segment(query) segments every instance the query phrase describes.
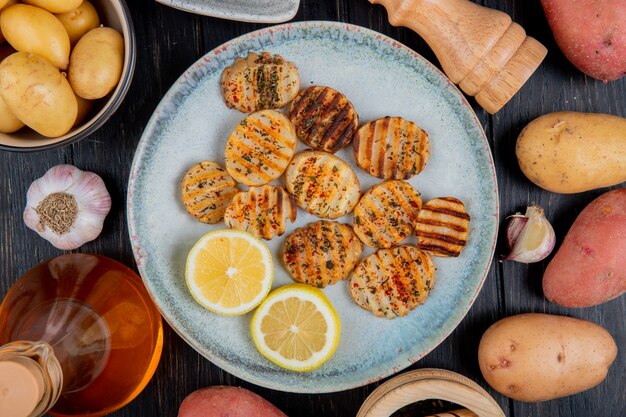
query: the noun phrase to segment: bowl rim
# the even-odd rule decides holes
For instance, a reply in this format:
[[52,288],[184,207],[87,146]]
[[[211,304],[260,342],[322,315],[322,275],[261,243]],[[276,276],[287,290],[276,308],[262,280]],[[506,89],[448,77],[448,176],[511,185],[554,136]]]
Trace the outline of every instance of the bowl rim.
[[61,141],[44,145],[23,147],[0,144],[0,151],[6,151],[27,153],[44,151],[57,149],[72,144],[89,136],[101,127],[113,114],[118,109],[125,98],[130,88],[134,75],[136,64],[136,35],[131,14],[125,0],[118,0],[127,26],[129,46],[128,61],[125,65],[127,69],[128,76],[120,81],[119,92],[114,96],[104,105],[109,107],[101,113],[99,117],[83,130]]

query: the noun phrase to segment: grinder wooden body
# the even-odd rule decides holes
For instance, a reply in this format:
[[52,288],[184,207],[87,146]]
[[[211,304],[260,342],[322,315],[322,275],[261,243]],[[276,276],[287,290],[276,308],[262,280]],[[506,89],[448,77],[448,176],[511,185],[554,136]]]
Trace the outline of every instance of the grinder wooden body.
[[467,94],[474,97],[483,108],[492,114],[501,109],[515,94],[533,73],[547,54],[546,48],[534,38],[527,37],[524,29],[512,21],[509,15],[503,12],[481,6],[467,0],[368,0],[374,4],[381,4],[387,9],[390,23],[395,26],[405,26],[417,32],[433,50],[447,76]]

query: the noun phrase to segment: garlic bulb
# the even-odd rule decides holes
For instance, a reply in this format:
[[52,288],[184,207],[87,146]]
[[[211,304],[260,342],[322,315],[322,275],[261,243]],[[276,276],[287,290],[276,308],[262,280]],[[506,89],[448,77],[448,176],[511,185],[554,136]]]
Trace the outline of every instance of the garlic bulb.
[[551,225],[545,217],[543,209],[537,205],[534,204],[528,207],[525,214],[517,213],[511,216],[511,220],[507,228],[507,240],[511,253],[502,260],[511,260],[523,263],[531,263],[540,261],[546,258],[552,251],[555,245],[555,234]]
[[85,243],[93,240],[101,233],[104,220],[111,207],[111,198],[102,179],[94,173],[83,171],[71,165],[58,165],[47,171],[45,175],[32,183],[27,194],[27,205],[24,211],[24,221],[26,225],[59,249],[67,250],[76,249]]

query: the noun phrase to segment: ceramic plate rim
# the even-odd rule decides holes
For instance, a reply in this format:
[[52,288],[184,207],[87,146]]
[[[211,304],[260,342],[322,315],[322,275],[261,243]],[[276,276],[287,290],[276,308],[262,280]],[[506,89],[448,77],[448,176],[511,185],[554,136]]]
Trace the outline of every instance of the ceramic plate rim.
[[[141,277],[148,291],[166,321],[177,334],[200,354],[225,371],[237,377],[260,386],[281,391],[310,394],[336,392],[360,387],[386,378],[413,364],[425,356],[442,343],[458,326],[474,303],[483,286],[492,264],[497,240],[499,223],[499,194],[495,166],[491,149],[483,128],[475,113],[465,97],[451,81],[435,66],[412,49],[388,36],[368,28],[348,23],[325,21],[307,21],[282,24],[253,31],[232,39],[218,46],[201,57],[187,68],[165,94],[154,111],[142,134],[133,159],[127,190],[127,216],[128,230],[134,257]],[[233,366],[227,361],[209,352],[181,329],[176,323],[176,317],[170,317],[168,313],[161,308],[158,295],[147,278],[147,273],[142,248],[138,247],[132,205],[138,168],[148,147],[150,137],[158,126],[161,109],[177,95],[188,76],[194,73],[210,57],[247,40],[282,30],[297,30],[309,26],[328,26],[347,31],[357,31],[398,48],[420,62],[444,82],[447,87],[459,100],[459,105],[468,111],[484,145],[489,163],[489,171],[494,183],[493,195],[494,201],[493,234],[489,251],[490,255],[475,291],[468,296],[466,308],[452,312],[458,316],[447,326],[443,328],[437,340],[429,349],[421,352],[406,351],[396,362],[396,366],[390,366],[385,372],[367,380],[353,380],[349,383],[334,384],[332,388],[306,389],[291,386],[287,387],[275,382],[260,378],[254,372]]]
[[292,4],[287,13],[282,14],[261,16],[252,12],[244,13],[229,13],[225,10],[214,9],[203,6],[189,5],[182,4],[181,0],[155,0],[159,3],[179,10],[207,16],[230,20],[253,23],[280,23],[288,21],[294,18],[298,11],[300,4],[300,0],[287,0]]

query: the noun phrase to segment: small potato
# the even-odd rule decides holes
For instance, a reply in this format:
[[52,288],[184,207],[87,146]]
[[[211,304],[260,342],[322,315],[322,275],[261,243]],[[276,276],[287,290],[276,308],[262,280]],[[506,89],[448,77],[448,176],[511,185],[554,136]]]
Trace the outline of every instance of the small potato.
[[79,7],[66,13],[58,14],[56,16],[61,22],[67,31],[72,45],[75,45],[81,37],[91,30],[97,28],[100,24],[99,17],[95,8],[89,1],[84,0]]
[[522,172],[535,184],[549,191],[560,193],[576,193],[613,185],[626,181],[626,119],[616,116],[604,114],[569,112],[559,112],[546,114],[530,122],[520,133],[516,146],[516,154]]
[[2,97],[0,95],[0,132],[5,133],[12,133],[22,128],[24,125],[12,112],[7,105]]
[[[12,5],[17,3],[17,0],[0,0],[0,14],[3,9],[7,8]],[[0,45],[1,45],[5,42],[5,38],[0,29]],[[1,62],[1,57],[0,60]]]
[[23,52],[17,52],[2,61],[0,65],[0,94],[15,116],[21,120],[28,126],[42,135],[49,137],[58,137],[68,132],[75,122],[77,114],[77,102],[74,94],[69,84],[63,75],[51,64],[46,60],[34,54]]
[[77,95],[76,96],[78,109],[77,114],[76,120],[73,127],[75,127],[82,123],[89,115],[94,105],[94,101],[85,99]]
[[548,22],[559,47],[569,61],[581,71],[594,78],[605,81],[617,80],[626,74],[626,1],[622,0],[541,0]]
[[25,3],[42,8],[52,13],[65,13],[75,9],[79,7],[84,0],[21,0]]
[[617,356],[617,347],[611,335],[603,328],[591,322],[563,316],[544,314],[521,314],[503,319],[492,325],[482,336],[478,351],[479,366],[486,381],[497,391],[518,401],[533,402],[543,401],[570,395],[592,388],[604,380],[610,366]]
[[69,72],[69,81],[75,93],[85,99],[96,99],[104,97],[116,86],[120,79],[124,61],[124,41],[122,35],[114,29],[103,27],[91,30],[79,40],[71,54]]
[[280,410],[263,398],[256,394],[243,388],[226,386],[212,386],[193,392],[184,399],[179,408],[178,417],[287,417]]
[[64,70],[68,67],[70,52],[70,42],[67,32],[61,23],[53,14],[37,7],[21,4],[16,4],[2,11],[0,15],[0,28],[7,41],[18,51],[35,53],[45,58],[58,68]]
[[562,306],[578,308],[588,307],[606,302],[619,296],[626,291],[626,188],[608,191],[594,200],[579,214],[569,230],[556,254],[548,265],[543,276],[543,291],[547,299]]

